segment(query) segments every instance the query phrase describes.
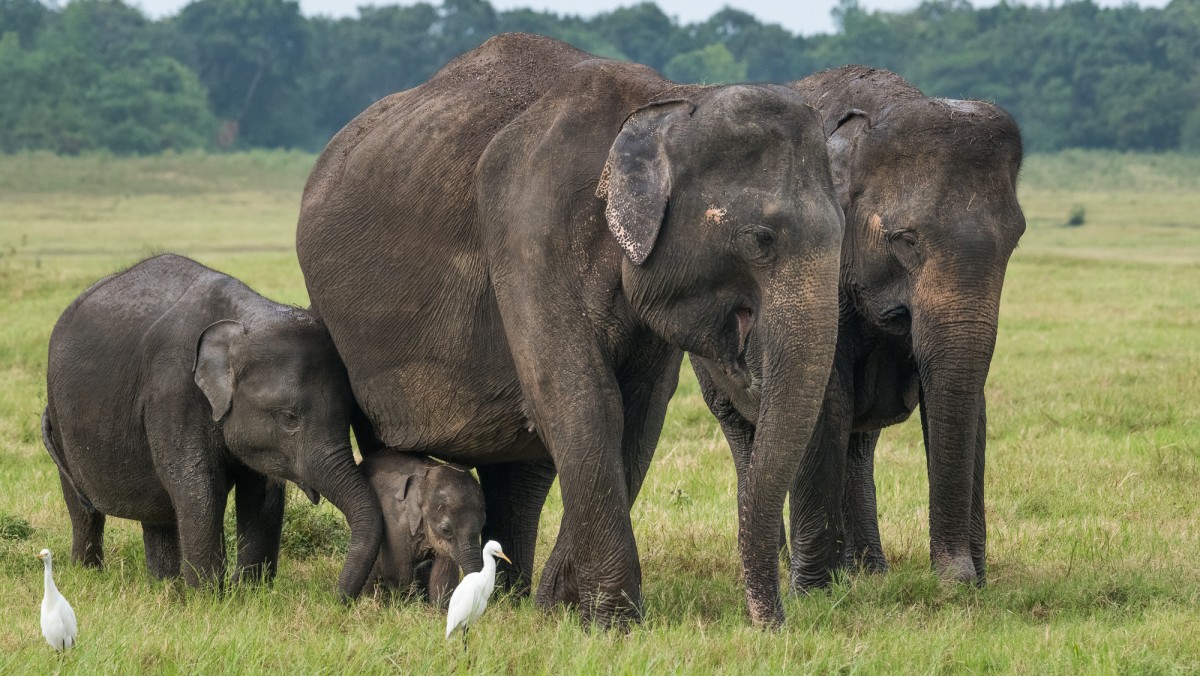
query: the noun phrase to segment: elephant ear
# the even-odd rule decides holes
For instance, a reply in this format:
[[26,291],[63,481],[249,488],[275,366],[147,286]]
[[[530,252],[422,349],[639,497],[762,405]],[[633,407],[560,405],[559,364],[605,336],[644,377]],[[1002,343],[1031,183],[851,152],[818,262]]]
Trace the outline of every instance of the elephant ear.
[[860,140],[871,128],[871,121],[867,113],[859,109],[850,109],[834,121],[827,123],[825,130],[833,182],[841,205],[844,211],[849,209],[852,184],[851,173]]
[[421,491],[419,485],[421,480],[418,476],[410,474],[405,476],[403,481],[401,481],[394,497],[400,504],[404,505],[404,513],[406,514],[411,536],[416,537],[420,531],[423,519],[423,508]]
[[194,381],[207,398],[212,409],[212,421],[220,421],[227,413],[231,405],[234,383],[233,371],[230,361],[230,349],[234,341],[246,333],[243,323],[233,320],[220,320],[208,326],[197,339],[195,362],[193,366]]
[[605,216],[610,231],[627,256],[636,265],[643,264],[652,251],[665,213],[670,192],[670,162],[664,147],[664,141],[671,125],[678,120],[690,117],[696,106],[691,101],[675,99],[651,103],[636,110],[627,117],[611,147],[596,193],[597,197],[606,200]]

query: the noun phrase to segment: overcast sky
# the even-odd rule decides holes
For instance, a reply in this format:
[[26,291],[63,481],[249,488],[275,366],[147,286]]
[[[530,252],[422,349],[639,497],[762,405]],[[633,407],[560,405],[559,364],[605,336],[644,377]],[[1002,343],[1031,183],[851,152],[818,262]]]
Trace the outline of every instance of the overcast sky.
[[[693,23],[705,20],[726,5],[754,14],[763,23],[777,23],[794,32],[806,35],[832,32],[834,28],[829,11],[837,4],[837,0],[656,0],[666,14],[676,17],[683,23]],[[525,6],[562,14],[581,14],[587,16],[621,7],[637,4],[639,0],[490,0],[499,11]],[[309,15],[355,16],[359,5],[414,4],[409,2],[358,0],[299,0],[303,13]],[[138,5],[149,15],[156,18],[175,13],[191,0],[132,0],[129,4]],[[860,0],[860,5],[868,10],[904,11],[916,7],[920,0]],[[1168,0],[1139,0],[1135,3],[1145,7],[1164,7]],[[1104,6],[1117,6],[1125,4],[1126,0],[1097,0],[1097,4]],[[971,3],[977,7],[993,5],[996,0],[977,0]],[[438,0],[429,0],[434,4],[439,4]]]

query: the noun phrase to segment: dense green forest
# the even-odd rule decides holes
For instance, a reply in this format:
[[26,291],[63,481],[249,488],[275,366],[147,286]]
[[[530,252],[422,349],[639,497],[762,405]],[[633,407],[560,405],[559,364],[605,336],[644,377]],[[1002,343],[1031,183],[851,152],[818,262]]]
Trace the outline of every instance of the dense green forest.
[[557,37],[599,55],[647,63],[674,80],[687,82],[788,81],[828,67],[857,62],[895,70],[932,95],[991,99],[1009,109],[1021,123],[1028,148],[1043,152],[1069,147],[1132,149],[1200,149],[1200,0],[1173,0],[1165,9],[1099,8],[1089,0],[1048,6],[1008,3],[976,9],[965,0],[929,0],[907,13],[866,11],[854,0],[843,0],[833,12],[838,31],[804,38],[738,10],[724,9],[703,23],[679,24],[650,2],[586,18],[523,10],[498,12],[485,0],[442,0],[442,4],[364,7],[355,18],[303,17],[296,2],[285,0],[195,0],[176,15],[155,21],[120,0],[75,0],[59,7],[34,0],[0,0],[0,152],[45,148],[62,154],[104,149],[117,153],[152,153],[170,149],[272,147],[318,148],[356,113],[387,94],[417,85],[450,59],[502,31],[529,31]]

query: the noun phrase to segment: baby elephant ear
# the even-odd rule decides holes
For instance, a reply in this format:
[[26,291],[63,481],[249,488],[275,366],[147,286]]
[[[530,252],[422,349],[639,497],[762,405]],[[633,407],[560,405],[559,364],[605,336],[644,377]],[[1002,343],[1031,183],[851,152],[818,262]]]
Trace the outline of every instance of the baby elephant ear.
[[230,408],[233,390],[233,374],[230,362],[230,348],[233,342],[246,332],[243,324],[234,320],[220,320],[208,326],[202,333],[197,341],[195,362],[193,368],[195,382],[208,399],[212,409],[212,420],[219,421],[224,417]]
[[394,499],[403,504],[409,525],[411,537],[416,537],[421,528],[423,517],[420,492],[417,486],[418,478],[411,474],[405,476],[398,489]]
[[611,147],[596,193],[597,197],[606,200],[605,217],[613,236],[632,262],[640,266],[649,256],[655,243],[666,209],[671,187],[670,180],[671,166],[664,147],[664,139],[673,123],[690,117],[696,106],[691,101],[677,99],[652,103],[635,110],[625,121]]

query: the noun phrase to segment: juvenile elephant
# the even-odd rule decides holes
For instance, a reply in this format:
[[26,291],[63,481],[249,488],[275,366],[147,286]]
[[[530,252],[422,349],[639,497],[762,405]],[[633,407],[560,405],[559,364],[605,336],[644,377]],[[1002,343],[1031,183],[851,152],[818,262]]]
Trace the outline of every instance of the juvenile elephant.
[[344,599],[358,596],[378,552],[382,527],[379,504],[353,458],[349,441],[349,416],[354,405],[346,376],[325,328],[308,311],[268,301],[237,280],[177,255],[160,255],[96,282],[65,310],[51,333],[47,376],[48,405],[43,415],[43,441],[58,468],[73,530],[72,559],[99,568],[106,514],[141,521],[150,572],[160,578],[181,574],[191,586],[223,584],[225,559],[223,521],[228,491],[236,486],[238,557],[234,578],[272,578],[276,570],[283,517],[285,479],[298,483],[314,501],[322,493],[348,517],[352,540],[337,586]]
[[[836,355],[819,422],[805,457],[809,471],[798,473],[791,491],[791,582],[796,589],[828,584],[832,570],[843,563],[886,571],[878,530],[872,456],[882,428],[905,420],[919,403],[929,472],[931,561],[944,578],[983,584],[985,577],[984,455],[986,436],[984,388],[996,339],[1000,298],[1007,262],[1026,226],[1015,192],[1022,157],[1021,135],[1013,118],[998,106],[982,101],[930,98],[892,72],[850,65],[788,84],[821,112],[839,201],[846,217],[840,283],[841,312]],[[719,418],[740,467],[748,462],[760,401],[748,383],[732,380],[710,364],[694,362],[707,400]],[[756,341],[751,335],[750,361],[755,363]]]
[[431,566],[425,586],[430,601],[437,606],[444,605],[457,582],[460,568],[469,573],[482,569],[481,534],[485,518],[483,493],[478,483],[467,469],[456,465],[440,463],[421,455],[402,453],[387,453],[365,458],[360,465],[380,502],[384,518],[384,540],[367,584],[390,589],[405,589],[413,583],[418,565],[429,562]]
[[506,583],[528,590],[540,511],[557,469],[564,502],[564,520],[538,589],[539,604],[578,603],[585,620],[604,625],[641,616],[641,572],[629,514],[655,449],[685,349],[742,374],[744,344],[752,326],[762,341],[764,412],[752,452],[754,468],[739,489],[739,540],[751,616],[762,624],[782,620],[778,581],[778,520],[790,478],[817,416],[832,360],[836,332],[837,270],[843,216],[837,207],[820,121],[797,93],[778,85],[694,86],[673,84],[644,66],[594,57],[553,39],[507,33],[456,59],[419,87],[383,98],[348,124],[325,148],[305,187],[297,233],[297,252],[314,306],[330,330],[368,424],[355,431],[367,450],[420,452],[478,468],[487,510],[484,538],[503,542],[514,563]]

